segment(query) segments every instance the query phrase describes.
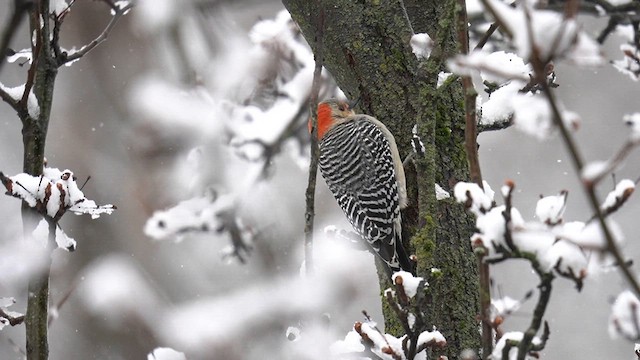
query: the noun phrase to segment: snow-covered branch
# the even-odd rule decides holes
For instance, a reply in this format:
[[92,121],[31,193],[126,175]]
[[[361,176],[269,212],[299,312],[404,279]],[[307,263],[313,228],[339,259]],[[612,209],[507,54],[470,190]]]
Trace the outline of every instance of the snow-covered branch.
[[332,347],[332,353],[341,359],[357,356],[373,359],[392,360],[404,359],[411,360],[421,358],[426,349],[434,349],[446,346],[446,340],[442,334],[434,328],[430,328],[422,310],[426,300],[425,289],[428,285],[426,281],[419,277],[415,277],[410,273],[402,271],[396,273],[391,277],[395,288],[384,290],[385,299],[398,318],[404,330],[405,334],[399,337],[383,333],[367,313],[363,312],[365,319],[364,323],[359,321],[354,324],[353,330],[346,335],[344,340],[336,342]]
[[[604,202],[599,201],[595,187],[609,174],[617,170],[637,145],[636,114],[627,115],[624,120],[631,130],[630,136],[608,161],[586,163],[573,137],[580,122],[580,116],[565,109],[555,93],[556,79],[554,63],[562,61],[580,66],[602,66],[605,59],[599,45],[614,31],[624,36],[628,42],[621,47],[625,59],[612,62],[614,67],[636,79],[640,71],[638,51],[638,6],[629,2],[586,1],[572,3],[551,1],[544,4],[522,1],[510,6],[495,0],[482,0],[482,5],[491,16],[484,28],[492,21],[507,37],[492,43],[492,47],[450,60],[449,65],[454,72],[461,74],[479,73],[489,94],[489,100],[482,104],[480,126],[491,126],[493,122],[509,124],[512,120],[516,128],[540,140],[558,133],[566,146],[573,164],[580,176],[594,216],[586,222],[564,222],[563,217],[567,201],[567,192],[541,198],[536,207],[537,221],[525,221],[515,207],[511,206],[512,185],[507,185],[503,191],[505,205],[479,211],[473,208],[482,195],[461,189],[458,200],[466,204],[477,217],[476,225],[478,232],[472,236],[473,246],[487,252],[486,261],[497,262],[516,257],[528,260],[543,283],[548,282],[549,293],[552,276],[571,278],[581,288],[590,263],[588,255],[594,251],[610,259],[623,274],[636,295],[640,295],[640,287],[635,275],[629,268],[621,250],[622,233],[610,215],[625,204],[635,189],[635,182],[624,179],[608,195]],[[577,13],[590,9],[598,11],[598,16],[609,16],[609,23],[595,41],[583,32],[577,22]],[[519,342],[518,359],[524,359],[526,351],[519,339],[510,339],[499,345],[502,359],[509,356],[509,347]],[[515,50],[515,55],[498,51],[504,44]],[[540,299],[544,298],[547,287],[540,285]],[[491,25],[481,41],[485,41],[488,34],[493,34]],[[527,335],[521,335],[523,340],[532,341]],[[470,185],[460,185],[466,189]]]
[[[548,336],[548,325],[544,325],[543,334],[540,339],[533,337],[540,329],[551,294],[553,279],[558,276],[572,280],[580,291],[593,259],[587,255],[593,251],[607,253],[608,246],[602,229],[597,221],[579,222],[564,222],[564,214],[567,204],[568,191],[562,191],[557,195],[542,197],[537,203],[535,211],[537,220],[527,222],[513,205],[513,191],[515,184],[509,180],[501,190],[506,205],[499,205],[474,183],[458,183],[454,189],[457,201],[464,204],[476,217],[476,227],[479,231],[471,237],[472,246],[486,253],[485,260],[490,263],[501,262],[510,259],[526,259],[540,279],[538,299],[529,329],[523,333],[508,333],[503,335],[493,353],[496,358],[509,359],[512,353],[518,353],[518,359],[524,359],[525,354],[542,349]],[[633,189],[633,183],[623,179],[602,206],[607,209],[620,208],[616,204],[622,205]],[[514,304],[508,306],[495,306],[500,319],[493,315],[491,322],[499,335],[503,308],[514,309]],[[607,226],[612,229],[617,228],[613,220],[608,219]],[[617,241],[621,240],[622,236],[619,232],[615,232]],[[504,303],[496,300],[495,305]]]
[[[67,236],[58,223],[62,216],[69,211],[77,215],[86,214],[90,215],[92,219],[97,219],[103,214],[111,215],[116,207],[110,204],[104,205],[97,205],[94,200],[87,199],[77,184],[73,173],[69,170],[60,171],[56,168],[45,167],[41,176],[34,176],[24,173],[19,174],[9,177],[0,172],[0,180],[6,189],[6,194],[18,198],[41,214],[43,218],[33,232],[32,236],[37,242],[42,243],[46,246],[49,238],[55,238],[57,246],[68,251],[73,251],[76,247],[75,240]],[[55,237],[50,237],[49,232],[55,229]]]
[[192,234],[215,234],[224,232],[228,234],[231,241],[231,247],[225,250],[224,256],[232,256],[244,264],[252,249],[254,233],[250,229],[242,225],[242,221],[237,216],[233,196],[228,194],[219,197],[214,191],[209,191],[208,195],[183,201],[169,209],[156,212],[147,222],[144,230],[147,235],[157,240],[170,239],[180,241],[186,236]]
[[184,353],[175,350],[170,348],[160,347],[154,349],[152,353],[148,354],[147,360],[186,360],[186,357]]
[[91,215],[92,219],[98,218],[103,214],[109,215],[117,208],[112,204],[98,205],[92,200],[87,199],[75,181],[75,177],[70,170],[59,171],[59,169],[46,167],[41,176],[34,176],[23,173],[8,177],[0,172],[0,180],[7,190],[6,194],[21,199],[42,214],[57,223],[68,210],[78,215],[85,214]]
[[632,341],[636,341],[640,339],[640,300],[638,300],[637,296],[630,291],[626,290],[617,296],[612,307],[612,312],[609,319],[609,332],[612,337],[616,337],[620,336],[628,339]]

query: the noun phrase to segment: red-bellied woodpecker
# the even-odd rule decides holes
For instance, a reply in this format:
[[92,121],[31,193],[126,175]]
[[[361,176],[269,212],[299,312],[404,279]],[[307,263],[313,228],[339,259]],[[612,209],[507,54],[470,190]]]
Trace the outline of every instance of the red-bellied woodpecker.
[[318,115],[319,167],[328,186],[356,232],[367,242],[371,250],[381,258],[389,267],[391,271],[405,270],[411,272],[413,267],[402,244],[401,231],[401,209],[407,206],[407,198],[404,171],[395,140],[389,130],[379,120],[367,115],[355,114],[347,102],[332,99],[321,102],[318,106]]

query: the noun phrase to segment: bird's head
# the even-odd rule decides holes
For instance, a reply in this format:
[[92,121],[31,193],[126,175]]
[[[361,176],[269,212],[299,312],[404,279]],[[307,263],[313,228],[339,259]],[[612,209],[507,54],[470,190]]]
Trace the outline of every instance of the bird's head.
[[[334,99],[329,99],[319,103],[317,110],[317,117],[318,125],[317,134],[318,140],[321,140],[328,130],[334,125],[343,121],[350,116],[356,115],[349,103],[345,101]],[[312,130],[312,123],[310,118],[308,126],[310,134]]]

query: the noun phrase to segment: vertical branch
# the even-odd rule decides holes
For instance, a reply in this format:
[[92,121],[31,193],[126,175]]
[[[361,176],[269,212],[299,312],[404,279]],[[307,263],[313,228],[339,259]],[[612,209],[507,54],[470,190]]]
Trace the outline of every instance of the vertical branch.
[[[27,311],[25,319],[26,341],[26,355],[27,360],[44,360],[48,359],[49,350],[48,343],[48,316],[49,294],[49,282],[51,261],[49,257],[41,272],[35,274],[30,278],[28,288],[29,292],[28,297]],[[47,247],[51,252],[55,247],[55,239],[57,224],[53,219],[47,219],[48,229]],[[27,229],[25,224],[25,232],[33,230]],[[24,207],[23,207],[23,220],[25,216]],[[38,214],[29,214],[29,216],[35,216]],[[33,210],[31,207],[27,209]]]
[[496,30],[500,27],[498,23],[499,22],[493,22],[483,36],[478,42],[474,50],[481,50]]
[[311,125],[310,160],[308,184],[305,197],[306,201],[305,220],[305,268],[308,274],[313,270],[313,236],[315,211],[314,207],[319,151],[317,133],[317,112],[318,98],[321,81],[321,75],[323,64],[323,34],[325,13],[320,1],[316,1],[318,9],[318,26],[316,26],[315,37],[316,51],[314,55],[315,65],[312,87],[309,102],[309,110],[311,117]]
[[44,360],[48,359],[48,310],[49,288],[49,278],[50,260],[46,260],[48,261],[43,272],[36,274],[29,280],[29,291],[27,311],[25,319],[26,335],[26,355],[28,360]]
[[[471,181],[483,188],[483,184],[478,152],[477,139],[477,123],[476,102],[477,94],[470,75],[462,76],[462,82],[465,100],[465,147],[470,176]],[[483,354],[486,356],[492,353],[493,345],[493,328],[490,319],[491,304],[490,281],[490,272],[489,265],[484,260],[484,254],[478,251],[477,256],[479,279],[479,287],[480,317],[482,329],[482,334],[481,338]],[[458,0],[459,7],[458,18],[458,40],[461,47],[461,52],[466,55],[469,51],[468,22],[465,0]],[[498,25],[491,27],[495,30]]]
[[[44,159],[44,151],[57,69],[51,49],[51,36],[49,1],[39,1],[36,6],[32,7],[30,15],[30,34],[36,34],[35,44],[32,41],[33,60],[29,73],[21,106],[25,111],[19,114],[23,122],[23,172],[36,176],[42,174]],[[34,275],[29,279],[28,290],[27,311],[25,320],[26,342],[26,354],[28,360],[48,360],[48,314],[50,263],[50,258],[42,271]],[[22,209],[23,229],[26,239],[30,236],[42,217],[32,208],[23,203]],[[29,109],[28,98],[32,88],[37,102],[37,110]],[[49,222],[49,245],[55,242],[55,223]]]
[[[476,100],[477,94],[470,76],[462,76],[462,82],[465,100],[465,146],[471,181],[483,188],[481,171],[479,161],[477,141],[477,137],[478,133],[477,128]],[[461,48],[462,54],[468,54],[469,45],[467,23],[468,23],[466,9],[465,0],[458,0],[460,7],[458,15],[458,38]]]
[[522,340],[518,346],[518,351],[517,360],[524,360],[529,352],[533,347],[532,343],[534,338],[541,326],[544,315],[551,296],[552,286],[552,282],[555,276],[551,273],[544,273],[536,270],[541,278],[541,282],[539,286],[540,293],[538,301],[535,308],[530,326],[524,334]]

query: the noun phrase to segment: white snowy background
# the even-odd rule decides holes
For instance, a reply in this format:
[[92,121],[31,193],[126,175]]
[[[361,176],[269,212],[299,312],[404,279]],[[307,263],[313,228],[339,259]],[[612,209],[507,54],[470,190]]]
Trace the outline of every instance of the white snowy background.
[[[182,8],[178,0],[145,0],[119,23],[108,41],[69,68],[60,68],[46,151],[49,166],[72,169],[79,180],[92,176],[83,191],[91,200],[118,205],[118,211],[94,221],[68,215],[61,221],[66,233],[77,241],[76,252],[54,252],[51,288],[52,305],[72,291],[50,328],[51,359],[143,359],[157,347],[171,347],[207,359],[203,352],[216,348],[220,359],[260,359],[287,335],[288,326],[299,326],[296,319],[270,319],[282,309],[303,315],[330,313],[329,331],[317,324],[325,320],[307,319],[308,328],[286,353],[298,359],[312,343],[327,348],[331,341],[344,338],[364,309],[380,320],[376,277],[370,255],[345,249],[336,250],[327,239],[317,244],[319,281],[312,290],[299,279],[301,256],[306,166],[295,143],[286,144],[268,167],[265,181],[261,162],[247,162],[262,150],[236,139],[234,151],[220,151],[220,142],[235,139],[222,124],[222,113],[230,108],[217,100],[246,98],[257,81],[249,75],[264,69],[252,69],[251,56],[260,56],[252,45],[273,27],[249,34],[253,25],[261,19],[275,19],[282,6],[278,1],[221,1],[202,9]],[[533,218],[539,194],[554,195],[564,189],[570,190],[565,220],[584,220],[591,215],[564,147],[558,137],[541,141],[513,129],[479,135],[483,176],[496,190],[509,178],[516,183],[514,202],[525,218]],[[558,278],[546,316],[551,325],[551,337],[543,356],[548,359],[633,359],[633,343],[609,337],[607,326],[613,300],[626,287],[617,272],[613,271],[586,278],[584,289],[578,294],[572,282]],[[578,113],[582,122],[576,138],[588,161],[607,159],[629,135],[622,116],[638,111],[639,85],[609,65],[589,70],[558,64],[558,94],[566,108]],[[243,217],[246,236],[258,241],[245,265],[223,256],[230,243],[227,233],[187,236],[179,242],[153,240],[143,232],[154,211],[168,208],[195,195],[205,196],[202,181],[215,183],[219,201],[227,194],[237,194],[232,203]],[[24,312],[25,302],[23,256],[30,257],[27,249],[16,249],[15,240],[20,238],[19,201],[4,195],[0,199],[0,297],[16,297],[12,310]],[[65,48],[89,42],[110,18],[104,5],[80,0],[66,19],[62,37]],[[20,121],[4,103],[0,107],[0,168],[6,174],[20,173],[22,162]],[[492,267],[496,292],[518,299],[536,286],[537,279],[526,265],[511,262]],[[615,216],[626,236],[625,257],[638,260],[640,251],[635,235],[640,204],[635,195]],[[318,193],[317,229],[332,224],[349,227],[322,181]],[[13,344],[23,348],[23,326],[0,330],[0,359],[21,359]],[[23,84],[26,68],[15,63],[4,66],[0,79],[7,87]],[[521,330],[528,324],[532,300],[507,318],[506,330]],[[640,155],[632,153],[616,179],[640,177]],[[254,110],[252,124],[235,122],[232,131],[259,136],[244,128],[267,118]],[[580,19],[591,36],[605,26],[604,20]],[[189,59],[181,59],[174,51],[177,37],[184,35]],[[615,34],[604,48],[606,58],[619,58]],[[22,29],[13,46],[21,49],[28,44],[27,30]],[[186,80],[202,84],[197,90],[174,86]],[[601,198],[614,187],[614,181],[604,181]],[[193,176],[193,166],[206,169],[202,179]],[[0,21],[6,22],[8,4],[0,7]],[[197,68],[201,78],[193,78],[187,67]],[[6,268],[16,272],[3,280]],[[158,350],[153,355],[168,356],[168,351]],[[230,112],[241,120],[248,115]],[[201,150],[190,152],[195,143]],[[204,27],[208,36],[196,31]],[[341,256],[328,256],[340,250]]]

